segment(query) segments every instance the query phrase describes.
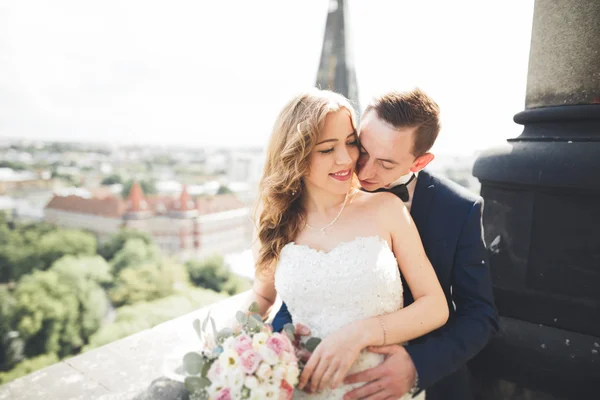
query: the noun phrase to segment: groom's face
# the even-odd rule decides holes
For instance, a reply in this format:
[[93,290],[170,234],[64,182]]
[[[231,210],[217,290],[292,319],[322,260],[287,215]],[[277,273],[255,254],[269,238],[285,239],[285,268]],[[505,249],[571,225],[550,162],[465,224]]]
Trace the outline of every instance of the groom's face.
[[375,111],[371,110],[363,115],[360,126],[360,154],[357,169],[361,186],[366,190],[371,191],[388,186],[397,179],[413,170],[417,159],[412,153],[414,141],[414,128],[396,128],[380,119]]

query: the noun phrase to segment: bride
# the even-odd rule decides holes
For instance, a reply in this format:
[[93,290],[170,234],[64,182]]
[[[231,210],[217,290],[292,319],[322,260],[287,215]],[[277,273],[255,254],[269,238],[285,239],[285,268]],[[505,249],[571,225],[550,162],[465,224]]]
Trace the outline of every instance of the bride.
[[[393,194],[359,192],[354,176],[359,150],[354,110],[342,95],[315,89],[294,97],[282,110],[276,122],[267,151],[267,158],[260,188],[260,206],[258,214],[257,240],[255,244],[256,276],[251,299],[259,304],[261,315],[267,316],[279,293],[295,320],[311,329],[312,335],[323,339],[311,356],[300,378],[299,389],[308,389],[309,393],[296,389],[294,398],[325,399],[340,399],[357,385],[343,385],[345,375],[371,368],[383,362],[383,356],[365,351],[368,347],[409,341],[436,329],[445,323],[449,314],[447,303],[434,271],[425,253],[416,228],[403,202]],[[400,274],[404,276],[416,301],[403,308],[403,290]]]

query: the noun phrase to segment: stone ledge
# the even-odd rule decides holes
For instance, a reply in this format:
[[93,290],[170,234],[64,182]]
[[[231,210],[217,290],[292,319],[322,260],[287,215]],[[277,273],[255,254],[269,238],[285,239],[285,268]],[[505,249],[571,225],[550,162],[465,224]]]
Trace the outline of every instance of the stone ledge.
[[[223,326],[228,319],[234,317],[236,311],[241,309],[248,292],[235,296],[158,325],[152,328],[60,362],[8,383],[0,387],[0,400],[59,399],[94,399],[111,400],[132,399],[139,400],[162,399],[186,399],[187,395],[181,383],[169,379],[164,375],[171,365],[179,360],[179,355],[191,350],[199,342],[191,324],[195,318],[203,319],[210,310],[218,326]],[[273,310],[279,309],[277,304]]]

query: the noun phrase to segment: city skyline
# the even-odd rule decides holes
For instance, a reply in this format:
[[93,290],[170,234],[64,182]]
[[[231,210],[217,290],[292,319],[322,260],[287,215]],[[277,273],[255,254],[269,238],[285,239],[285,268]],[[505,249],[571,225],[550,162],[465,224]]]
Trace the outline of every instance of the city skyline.
[[[258,4],[234,1],[199,4],[191,1],[168,5],[152,2],[105,2],[95,5],[70,2],[47,4],[36,2],[35,8],[17,1],[5,3],[0,14],[0,55],[0,137],[7,138],[126,144],[179,145],[219,147],[265,147],[276,113],[294,92],[314,85],[328,4],[326,0],[297,3],[269,1]],[[430,1],[417,3],[376,0],[368,3],[350,0],[349,8],[360,101],[363,108],[372,96],[384,90],[422,87],[441,104],[443,129],[434,152],[469,154],[519,134],[522,128],[512,122],[512,116],[523,109],[533,1],[509,1],[500,5],[471,1],[458,4]]]

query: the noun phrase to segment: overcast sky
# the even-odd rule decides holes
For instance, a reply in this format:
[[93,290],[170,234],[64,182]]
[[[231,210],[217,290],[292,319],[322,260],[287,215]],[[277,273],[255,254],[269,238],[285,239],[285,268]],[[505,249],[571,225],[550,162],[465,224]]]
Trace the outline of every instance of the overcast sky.
[[[95,142],[259,146],[265,144],[278,110],[295,91],[314,85],[329,0],[132,1],[114,0],[92,1],[63,1],[3,0],[0,4],[0,137],[75,140],[86,140]],[[443,130],[435,149],[438,153],[471,153],[520,134],[521,128],[512,122],[513,115],[523,109],[533,6],[533,0],[481,1],[349,0],[350,20],[361,105],[381,91],[419,86],[431,94],[442,107]]]

